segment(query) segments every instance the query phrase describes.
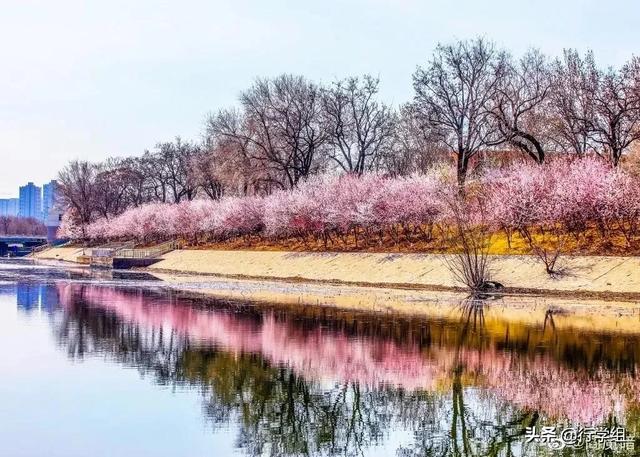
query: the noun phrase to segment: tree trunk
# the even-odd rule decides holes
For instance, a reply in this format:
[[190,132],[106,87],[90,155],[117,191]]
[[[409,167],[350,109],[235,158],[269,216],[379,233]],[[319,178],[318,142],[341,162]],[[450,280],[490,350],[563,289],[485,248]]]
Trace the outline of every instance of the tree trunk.
[[543,148],[540,142],[536,138],[529,134],[521,131],[516,131],[514,137],[511,141],[514,145],[526,153],[536,161],[537,163],[542,164],[545,159],[545,153]]
[[463,193],[465,185],[468,166],[469,157],[467,156],[466,152],[459,152],[457,156],[457,177],[458,185],[460,193]]
[[612,163],[614,167],[616,167],[620,164],[619,163],[621,157],[621,153],[622,151],[618,149],[612,149],[612,155],[611,153],[612,159]]

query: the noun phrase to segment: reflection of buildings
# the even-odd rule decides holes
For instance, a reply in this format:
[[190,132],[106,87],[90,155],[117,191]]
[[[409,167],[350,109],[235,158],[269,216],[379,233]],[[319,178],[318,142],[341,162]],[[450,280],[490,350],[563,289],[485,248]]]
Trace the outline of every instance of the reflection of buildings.
[[27,283],[17,283],[17,308],[27,312],[32,311],[36,309],[40,309],[46,312],[53,312],[58,307],[59,303],[58,295],[56,287],[52,285],[43,285]]

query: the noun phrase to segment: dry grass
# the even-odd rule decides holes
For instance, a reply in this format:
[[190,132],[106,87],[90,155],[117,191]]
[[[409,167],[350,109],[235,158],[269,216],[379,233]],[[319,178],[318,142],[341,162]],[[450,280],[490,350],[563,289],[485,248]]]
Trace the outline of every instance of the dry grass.
[[[426,241],[418,236],[402,238],[397,242],[388,234],[384,234],[382,238],[370,237],[368,244],[361,232],[358,237],[358,247],[355,246],[355,238],[353,234],[343,238],[336,238],[325,247],[324,241],[318,239],[293,237],[279,240],[270,240],[255,236],[249,238],[241,237],[219,242],[201,241],[196,244],[183,240],[183,246],[193,249],[234,250],[318,252],[353,252],[410,253],[446,253],[459,252],[459,247],[455,245],[449,233],[435,229],[431,241]],[[578,237],[571,235],[565,236],[561,253],[567,255],[640,255],[640,245],[629,247],[623,236],[603,238],[596,229],[589,229]],[[492,234],[488,254],[495,255],[508,255],[533,254],[528,241],[517,233],[513,234],[509,243],[506,234],[501,231]],[[536,246],[551,250],[555,248],[553,239],[536,233],[532,235]]]

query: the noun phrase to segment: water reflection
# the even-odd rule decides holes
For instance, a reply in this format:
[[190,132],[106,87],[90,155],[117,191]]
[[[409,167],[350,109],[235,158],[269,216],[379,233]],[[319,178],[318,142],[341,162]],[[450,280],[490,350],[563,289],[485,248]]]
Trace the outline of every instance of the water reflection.
[[0,259],[0,283],[39,283],[62,280],[89,281],[117,285],[123,282],[134,281],[138,284],[155,283],[159,282],[158,278],[148,273],[138,271],[97,269],[79,265],[71,267],[59,268],[46,264],[36,263],[29,259],[22,258],[18,259]]
[[26,313],[32,312],[36,310],[41,310],[47,313],[52,313],[58,308],[59,304],[58,290],[55,285],[50,285],[27,282],[19,282],[14,285],[7,285],[0,289],[0,294],[10,294],[16,296],[16,303],[19,310]]
[[401,455],[518,455],[537,451],[522,447],[525,428],[535,424],[624,424],[631,434],[637,435],[640,392],[636,374],[639,337],[598,334],[579,334],[542,323],[539,328],[505,324],[488,326],[484,319],[485,302],[469,301],[462,304],[459,321],[427,321],[412,318],[369,315],[307,306],[295,311],[281,307],[253,307],[233,302],[211,304],[167,292],[155,293],[73,284],[58,284],[55,291],[65,311],[63,319],[55,322],[55,334],[73,359],[102,353],[153,376],[162,385],[196,387],[204,393],[204,414],[215,428],[237,422],[236,444],[250,455],[361,455],[378,446],[397,441],[394,451]]

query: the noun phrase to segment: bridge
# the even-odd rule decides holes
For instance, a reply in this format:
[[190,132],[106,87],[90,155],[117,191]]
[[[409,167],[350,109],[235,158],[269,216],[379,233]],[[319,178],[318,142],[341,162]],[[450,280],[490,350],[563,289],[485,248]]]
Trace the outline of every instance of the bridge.
[[34,248],[47,244],[47,236],[35,236],[13,235],[0,235],[0,256],[4,257],[8,255],[15,256],[22,256],[31,253]]

